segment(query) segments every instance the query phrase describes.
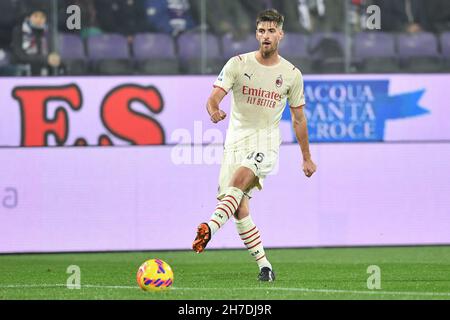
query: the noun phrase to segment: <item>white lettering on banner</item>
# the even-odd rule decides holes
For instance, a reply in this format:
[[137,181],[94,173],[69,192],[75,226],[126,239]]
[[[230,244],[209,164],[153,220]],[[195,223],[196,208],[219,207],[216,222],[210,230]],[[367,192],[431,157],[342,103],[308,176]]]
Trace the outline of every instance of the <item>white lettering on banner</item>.
[[373,103],[375,99],[372,89],[369,85],[335,84],[323,84],[319,84],[314,88],[308,84],[305,89],[305,93],[311,104],[305,108],[305,113],[308,119],[308,124],[310,131],[310,137],[313,139],[323,139],[340,140],[344,139],[361,140],[368,140],[376,138],[376,115]]
[[310,102],[329,102],[330,100],[335,102],[354,101],[374,101],[374,96],[371,87],[367,85],[355,85],[357,86],[349,85],[343,85],[339,84],[333,85],[324,84],[322,85],[318,85],[314,88],[311,86],[305,85],[305,92],[306,100]]
[[309,120],[314,122],[321,121],[330,121],[343,120],[347,118],[347,113],[351,113],[349,117],[353,121],[361,121],[370,120],[372,121],[376,119],[374,110],[372,105],[368,103],[364,104],[358,104],[354,103],[346,105],[337,105],[333,103],[328,103],[327,105],[317,104],[314,110],[305,109],[305,113]]
[[320,139],[331,139],[329,138],[337,139],[342,138],[346,136],[356,140],[361,139],[369,139],[374,137],[375,131],[375,127],[373,123],[369,122],[355,122],[347,124],[348,123],[340,122],[329,123],[323,122],[319,122],[317,123],[311,123],[310,126],[313,130],[312,134],[315,134],[315,138]]

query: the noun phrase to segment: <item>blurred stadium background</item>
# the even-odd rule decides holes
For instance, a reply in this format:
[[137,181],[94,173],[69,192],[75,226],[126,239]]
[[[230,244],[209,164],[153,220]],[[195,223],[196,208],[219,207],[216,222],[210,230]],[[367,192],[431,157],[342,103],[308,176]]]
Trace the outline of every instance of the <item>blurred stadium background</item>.
[[[393,280],[392,290],[421,290],[412,282],[408,289],[398,285],[417,269],[427,291],[450,291],[448,261],[440,259],[446,248],[429,251],[421,246],[450,246],[450,91],[450,4],[445,0],[139,0],[0,0],[0,32],[0,253],[87,252],[114,251],[189,250],[197,224],[209,216],[215,197],[223,141],[228,123],[212,125],[204,109],[212,84],[226,61],[234,55],[258,49],[254,34],[254,18],[261,9],[273,7],[285,15],[285,34],[279,53],[300,68],[304,75],[311,149],[319,170],[311,180],[303,178],[300,168],[300,152],[290,125],[288,107],[280,125],[283,137],[279,165],[274,175],[268,178],[263,192],[255,192],[250,209],[268,248],[418,246],[419,251],[387,252],[382,250],[357,262],[363,264],[400,263],[403,255],[414,267]],[[22,283],[13,270],[29,258],[4,255],[0,260],[0,284]],[[211,244],[211,249],[243,248],[231,222]],[[48,24],[32,36],[26,26],[28,16],[37,10],[45,12]],[[310,258],[300,250],[297,262],[280,252],[278,265],[310,262],[320,266],[322,254]],[[185,252],[177,267],[195,278],[195,257]],[[380,29],[368,30],[371,4],[381,9]],[[81,30],[70,30],[72,11],[66,11],[73,4],[81,9]],[[0,298],[43,297],[39,295],[23,296],[0,286]],[[335,284],[351,290],[366,289],[364,269],[358,285]],[[355,250],[345,256],[346,268],[362,253]],[[245,269],[253,264],[244,249],[239,261]],[[435,266],[435,283],[426,277],[427,264]],[[331,269],[317,275],[323,282],[310,283],[312,287],[324,284]],[[141,254],[127,270],[135,270],[146,256]],[[327,263],[342,261],[339,253],[331,253]],[[131,274],[118,284],[135,283]],[[43,269],[56,258],[52,257],[40,262]],[[170,251],[161,254],[170,264]],[[229,96],[222,106],[229,111]],[[50,65],[49,54],[58,57]],[[76,262],[76,256],[60,258]],[[97,272],[101,269],[94,263],[90,266]],[[53,284],[57,280],[42,277]],[[64,262],[58,261],[63,273]]]
[[[301,0],[214,1],[192,0],[178,1],[156,0],[59,0],[6,0],[1,2],[0,9],[9,13],[0,18],[1,75],[26,75],[31,72],[21,60],[17,44],[12,47],[14,27],[21,26],[24,19],[33,9],[40,8],[47,13],[49,22],[48,37],[48,50],[58,52],[62,58],[62,66],[56,72],[61,75],[162,74],[216,74],[226,60],[237,53],[254,49],[254,18],[259,11],[267,7],[274,7],[286,15],[285,31],[287,36],[281,48],[284,56],[300,66],[304,73],[349,73],[446,72],[450,70],[450,45],[449,6],[445,0],[417,1],[347,0]],[[82,30],[69,30],[67,26],[67,8],[71,5],[77,5],[82,11]],[[373,3],[381,9],[381,29],[371,33],[367,28],[367,21],[371,14],[366,11]]]

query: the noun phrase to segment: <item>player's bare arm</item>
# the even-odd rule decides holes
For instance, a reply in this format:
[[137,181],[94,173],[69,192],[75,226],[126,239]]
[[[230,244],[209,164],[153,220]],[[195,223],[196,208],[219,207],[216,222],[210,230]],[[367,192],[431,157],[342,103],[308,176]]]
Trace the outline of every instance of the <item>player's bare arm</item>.
[[307,120],[303,110],[304,106],[296,108],[291,108],[291,113],[293,126],[295,133],[296,137],[301,148],[303,159],[303,171],[307,177],[311,177],[316,170],[316,164],[312,161],[310,152],[309,147],[308,133],[307,126]]
[[226,113],[222,110],[220,108],[220,104],[223,99],[226,95],[227,93],[222,89],[217,87],[215,88],[214,88],[209,98],[208,99],[206,107],[211,120],[214,123],[220,122],[226,118]]

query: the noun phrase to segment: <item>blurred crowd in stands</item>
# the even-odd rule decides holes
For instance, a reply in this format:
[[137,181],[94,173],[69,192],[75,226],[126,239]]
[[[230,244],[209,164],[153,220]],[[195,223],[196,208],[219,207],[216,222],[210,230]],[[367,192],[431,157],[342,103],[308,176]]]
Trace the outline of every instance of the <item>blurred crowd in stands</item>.
[[[435,72],[450,71],[450,1],[446,0],[170,0],[58,0],[57,21],[53,21],[51,0],[0,0],[0,75],[45,75],[49,74],[68,75],[114,74],[216,74],[227,59],[236,54],[257,49],[255,37],[255,18],[258,12],[267,8],[274,8],[285,15],[284,29],[286,37],[281,46],[281,54],[293,62],[305,73],[368,72]],[[77,5],[81,10],[81,30],[69,30],[66,24],[69,14],[65,11],[69,5]],[[368,6],[376,4],[381,10],[381,30],[367,30]],[[51,25],[57,25],[58,35],[52,40]],[[201,36],[200,30],[206,30],[206,37]],[[202,52],[208,57],[202,60]]]

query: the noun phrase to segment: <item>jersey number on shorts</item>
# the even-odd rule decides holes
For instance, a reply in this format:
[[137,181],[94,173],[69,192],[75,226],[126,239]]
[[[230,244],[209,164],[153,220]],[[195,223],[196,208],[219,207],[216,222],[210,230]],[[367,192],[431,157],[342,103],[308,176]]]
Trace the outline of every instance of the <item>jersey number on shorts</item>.
[[253,158],[259,163],[261,163],[263,161],[264,157],[264,153],[256,153],[256,154],[255,156],[255,152],[251,152],[247,157],[248,161],[249,160]]

